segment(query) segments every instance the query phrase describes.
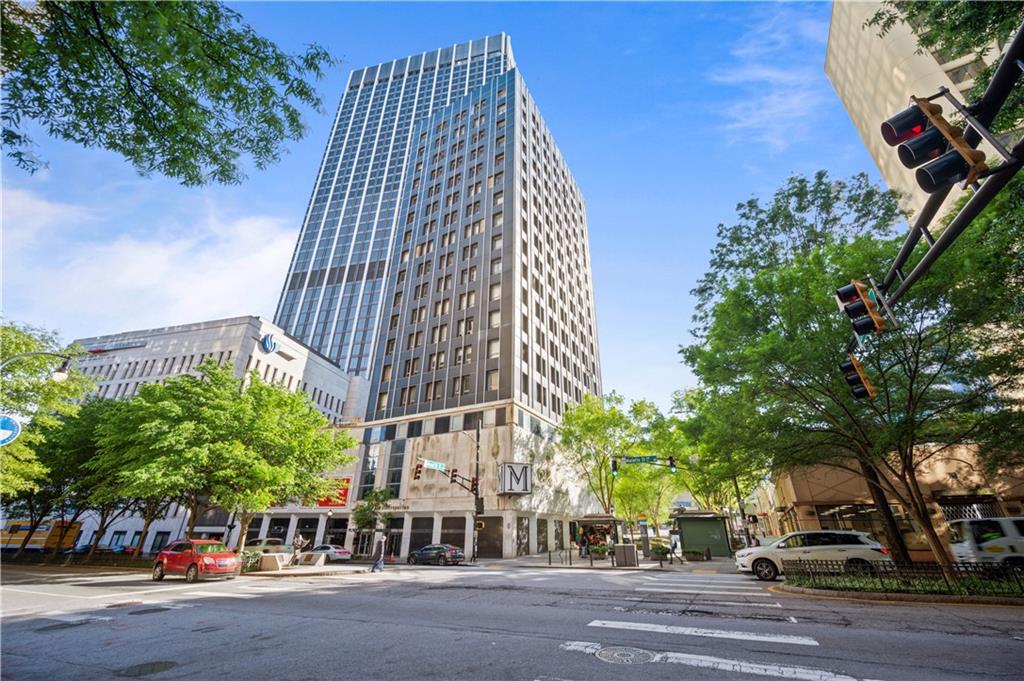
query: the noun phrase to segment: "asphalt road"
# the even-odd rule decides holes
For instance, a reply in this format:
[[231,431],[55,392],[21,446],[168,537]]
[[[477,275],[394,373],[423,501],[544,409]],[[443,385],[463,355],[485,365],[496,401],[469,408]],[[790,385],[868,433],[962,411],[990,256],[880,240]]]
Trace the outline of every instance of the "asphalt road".
[[1000,606],[885,604],[806,598],[774,592],[749,577],[719,574],[454,567],[389,568],[382,574],[280,579],[250,577],[191,585],[175,579],[153,584],[146,573],[4,567],[2,578],[2,678],[19,681],[100,680],[123,678],[276,680],[385,679],[576,681],[611,678],[713,680],[781,678],[811,681],[955,681],[1024,679],[1024,608]]

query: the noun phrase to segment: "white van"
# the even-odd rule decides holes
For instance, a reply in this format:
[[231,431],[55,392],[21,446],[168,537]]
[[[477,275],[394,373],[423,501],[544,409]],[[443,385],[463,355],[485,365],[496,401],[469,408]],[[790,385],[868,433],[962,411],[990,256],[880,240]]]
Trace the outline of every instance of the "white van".
[[1015,518],[991,518],[954,521],[950,523],[951,535],[951,547],[956,561],[1005,562],[1024,566],[1024,516]]

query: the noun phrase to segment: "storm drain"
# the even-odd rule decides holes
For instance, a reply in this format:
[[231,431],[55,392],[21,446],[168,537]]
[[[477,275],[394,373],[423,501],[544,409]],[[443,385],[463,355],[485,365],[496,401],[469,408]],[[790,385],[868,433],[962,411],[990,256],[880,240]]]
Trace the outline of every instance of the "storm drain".
[[643,649],[632,647],[610,647],[603,648],[596,653],[596,657],[605,662],[616,664],[641,664],[649,662],[654,659],[654,655],[649,651]]
[[173,661],[152,661],[131,666],[114,672],[115,676],[126,678],[137,678],[155,674],[177,667],[177,663]]

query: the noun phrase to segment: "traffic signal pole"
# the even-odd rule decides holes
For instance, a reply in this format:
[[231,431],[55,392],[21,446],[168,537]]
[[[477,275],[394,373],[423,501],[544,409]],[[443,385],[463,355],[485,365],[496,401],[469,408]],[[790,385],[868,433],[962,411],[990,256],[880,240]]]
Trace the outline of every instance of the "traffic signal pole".
[[480,494],[480,454],[481,424],[478,419],[476,430],[475,455],[475,475],[476,483],[473,488],[474,496],[474,510],[473,517],[474,521],[473,536],[473,545],[472,549],[471,562],[476,563],[478,556],[479,515],[482,510],[482,506]]

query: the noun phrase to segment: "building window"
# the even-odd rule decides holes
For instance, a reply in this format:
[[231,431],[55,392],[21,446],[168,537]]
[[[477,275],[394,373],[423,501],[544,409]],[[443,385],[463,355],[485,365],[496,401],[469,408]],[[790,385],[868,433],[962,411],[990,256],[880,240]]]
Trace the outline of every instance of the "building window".
[[382,391],[378,394],[376,410],[385,410],[388,405],[388,398],[389,394],[388,391]]
[[490,339],[487,346],[488,350],[488,358],[494,359],[499,357],[500,349],[500,344],[499,339]]
[[500,325],[501,321],[501,317],[500,310],[489,311],[488,320],[488,324],[489,328],[496,328]]
[[487,371],[486,376],[486,389],[490,391],[498,390],[499,374],[497,369]]

